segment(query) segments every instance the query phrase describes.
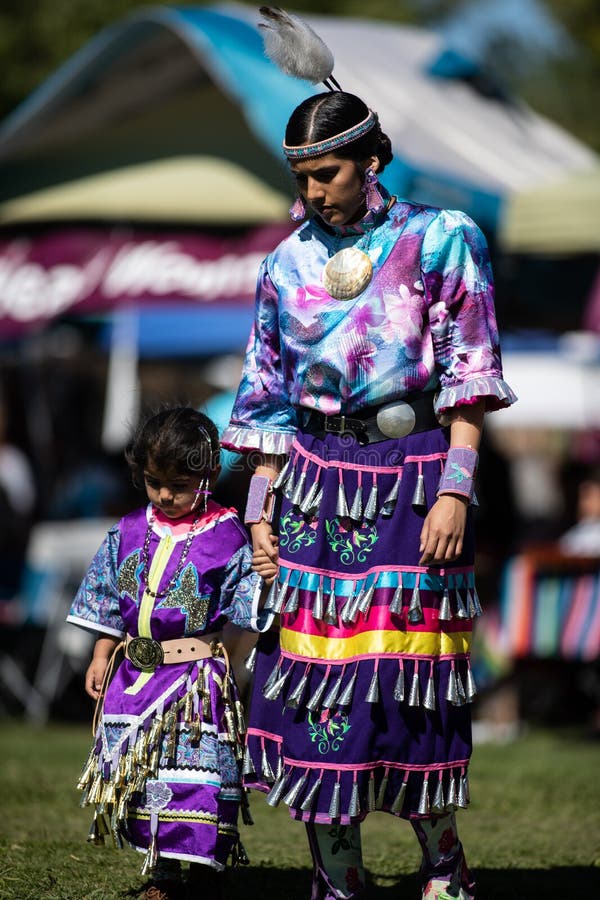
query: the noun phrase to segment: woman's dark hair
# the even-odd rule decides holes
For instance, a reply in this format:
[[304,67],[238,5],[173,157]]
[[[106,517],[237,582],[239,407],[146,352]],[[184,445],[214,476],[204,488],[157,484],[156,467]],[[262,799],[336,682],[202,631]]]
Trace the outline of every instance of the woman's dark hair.
[[174,407],[164,409],[148,418],[139,426],[125,450],[125,458],[132,474],[132,478],[136,487],[143,487],[144,470],[150,460],[161,471],[182,474],[207,474],[219,465],[220,454],[218,430],[210,418],[191,407]]
[[[369,109],[359,97],[349,93],[338,91],[331,91],[309,97],[294,110],[288,122],[285,134],[285,143],[289,146],[298,146],[309,143],[315,143],[335,136],[355,126],[367,117]],[[393,157],[390,139],[381,129],[378,120],[372,129],[360,138],[334,151],[335,155],[358,162],[372,155],[376,155],[380,161],[379,175]]]

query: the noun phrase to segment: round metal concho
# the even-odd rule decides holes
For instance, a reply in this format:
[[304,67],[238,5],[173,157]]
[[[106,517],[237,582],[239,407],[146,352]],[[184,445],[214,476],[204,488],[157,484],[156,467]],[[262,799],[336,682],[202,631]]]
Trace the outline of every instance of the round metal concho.
[[377,413],[376,419],[379,430],[385,435],[390,438],[399,438],[407,435],[413,431],[416,423],[416,416],[412,407],[407,403],[403,401],[395,401],[382,406]]
[[127,647],[127,655],[133,666],[139,670],[154,669],[163,662],[164,656],[163,650],[160,643],[152,639],[144,637],[136,637],[131,640]]
[[323,271],[322,279],[323,285],[331,297],[340,300],[348,300],[354,298],[364,291],[372,279],[373,273],[372,263],[368,255],[355,247],[348,247],[337,252],[327,263]]

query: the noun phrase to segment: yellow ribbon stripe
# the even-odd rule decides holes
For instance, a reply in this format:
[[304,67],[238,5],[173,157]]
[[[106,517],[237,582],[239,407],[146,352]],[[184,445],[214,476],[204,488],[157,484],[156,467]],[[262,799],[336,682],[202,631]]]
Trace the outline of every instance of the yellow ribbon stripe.
[[434,656],[464,654],[470,652],[471,632],[434,633],[430,632],[408,632],[384,630],[365,632],[346,638],[330,638],[314,635],[309,635],[282,628],[280,634],[281,649],[297,656],[313,659],[341,660],[363,655],[388,654],[402,654],[420,656]]

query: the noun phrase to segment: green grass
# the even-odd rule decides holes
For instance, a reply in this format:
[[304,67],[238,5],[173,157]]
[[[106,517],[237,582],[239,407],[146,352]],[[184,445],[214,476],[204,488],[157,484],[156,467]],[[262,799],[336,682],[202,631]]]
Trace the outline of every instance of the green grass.
[[[460,829],[471,867],[476,870],[480,900],[583,900],[600,897],[600,745],[572,733],[536,732],[505,746],[476,747],[471,772],[471,809],[459,816]],[[5,720],[0,725],[0,900],[123,900],[134,897],[143,880],[138,876],[141,857],[133,852],[94,847],[85,843],[90,812],[78,808],[78,795],[73,787],[91,738],[84,727],[55,725],[39,731]],[[307,900],[310,894],[309,858],[302,827],[289,819],[286,809],[271,810],[257,794],[252,805],[255,827],[243,829],[243,840],[251,859],[251,866],[230,874],[227,899]],[[418,864],[417,845],[409,825],[382,813],[367,817],[363,841],[373,900],[417,900],[419,894],[415,871]]]

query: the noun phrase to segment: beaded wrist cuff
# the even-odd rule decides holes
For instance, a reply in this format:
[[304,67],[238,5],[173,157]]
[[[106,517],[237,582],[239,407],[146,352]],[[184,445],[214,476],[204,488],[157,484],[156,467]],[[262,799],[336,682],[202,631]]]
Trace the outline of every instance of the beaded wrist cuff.
[[470,503],[473,499],[474,487],[474,481],[479,457],[477,451],[467,447],[451,447],[449,450],[437,494],[438,496],[449,493],[464,496]]
[[263,520],[270,522],[272,518],[273,504],[273,484],[271,479],[267,476],[253,475],[250,482],[244,519],[245,524],[255,524]]

